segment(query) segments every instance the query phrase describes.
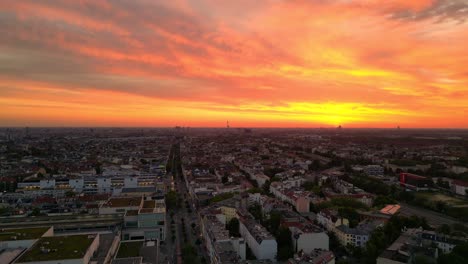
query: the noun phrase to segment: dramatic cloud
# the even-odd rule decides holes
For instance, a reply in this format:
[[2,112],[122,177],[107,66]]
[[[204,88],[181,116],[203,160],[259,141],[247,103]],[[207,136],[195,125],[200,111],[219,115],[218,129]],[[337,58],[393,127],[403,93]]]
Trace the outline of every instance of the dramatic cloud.
[[196,0],[156,1],[149,0],[83,1],[64,0],[24,1],[0,1],[0,125],[7,126],[41,125],[46,126],[80,125],[159,126],[187,125],[192,126],[222,126],[227,119],[234,126],[347,126],[394,127],[398,125],[409,127],[468,127],[467,111],[468,107],[468,52],[466,48],[468,41],[468,3],[463,0],[404,0],[390,1],[368,0],[298,0],[230,1]]

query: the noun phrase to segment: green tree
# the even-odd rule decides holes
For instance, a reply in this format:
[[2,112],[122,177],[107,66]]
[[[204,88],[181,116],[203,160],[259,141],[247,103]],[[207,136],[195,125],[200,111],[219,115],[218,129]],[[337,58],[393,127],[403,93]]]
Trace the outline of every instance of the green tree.
[[224,184],[228,183],[229,179],[227,175],[224,175],[221,180],[222,180],[223,185]]
[[228,222],[226,227],[229,232],[229,235],[233,237],[240,237],[239,226],[239,221],[238,219],[234,217]]
[[263,214],[261,206],[258,204],[254,204],[248,208],[248,210],[253,216],[257,221],[262,222],[263,222]]
[[438,258],[438,264],[463,264],[468,263],[468,242],[461,243],[463,244],[458,245],[453,249],[451,253],[442,255]]
[[279,228],[277,238],[278,248],[277,259],[281,261],[284,261],[292,257],[293,257],[294,253],[292,237],[291,231],[286,227],[283,226]]
[[267,225],[269,230],[272,234],[276,234],[278,231],[280,224],[281,219],[282,217],[280,212],[276,211],[272,211],[268,220],[268,225]]
[[267,195],[270,194],[270,187],[271,183],[268,179],[263,185],[262,187],[263,191],[263,193]]
[[179,208],[179,199],[178,194],[174,191],[172,190],[167,193],[166,194],[165,199],[166,205],[168,209],[175,209]]

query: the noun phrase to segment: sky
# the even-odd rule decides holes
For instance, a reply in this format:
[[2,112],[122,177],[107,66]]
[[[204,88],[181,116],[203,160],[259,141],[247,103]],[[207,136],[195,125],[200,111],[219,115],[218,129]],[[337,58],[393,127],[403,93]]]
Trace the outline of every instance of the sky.
[[156,126],[225,127],[227,119],[232,127],[378,127],[468,128],[468,0],[235,0],[160,0],[62,0],[1,0],[0,5],[0,126]]

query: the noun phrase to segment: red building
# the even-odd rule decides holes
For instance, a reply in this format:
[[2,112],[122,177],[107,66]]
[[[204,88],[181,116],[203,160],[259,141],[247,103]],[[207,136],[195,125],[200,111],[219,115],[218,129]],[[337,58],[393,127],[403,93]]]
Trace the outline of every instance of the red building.
[[400,186],[410,189],[418,191],[419,190],[426,190],[430,189],[433,185],[433,183],[431,179],[427,177],[409,173],[400,173],[399,179],[400,181]]

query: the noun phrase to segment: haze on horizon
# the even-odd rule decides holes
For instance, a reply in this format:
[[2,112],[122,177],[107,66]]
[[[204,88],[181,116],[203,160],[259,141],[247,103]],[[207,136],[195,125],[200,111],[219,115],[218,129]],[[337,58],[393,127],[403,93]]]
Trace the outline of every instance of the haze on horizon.
[[53,0],[35,1],[0,1],[0,126],[160,126],[223,127],[227,119],[235,127],[313,127],[342,125],[346,127],[393,127],[468,128],[468,0],[397,0],[391,1],[369,0],[309,0],[219,1],[214,0],[132,1],[64,1]]

